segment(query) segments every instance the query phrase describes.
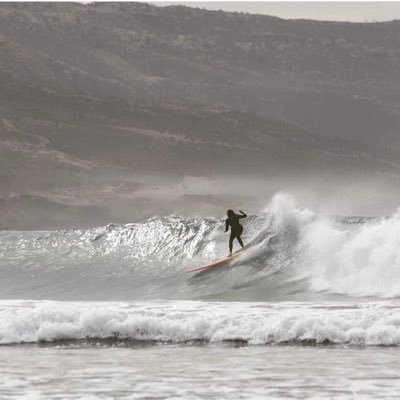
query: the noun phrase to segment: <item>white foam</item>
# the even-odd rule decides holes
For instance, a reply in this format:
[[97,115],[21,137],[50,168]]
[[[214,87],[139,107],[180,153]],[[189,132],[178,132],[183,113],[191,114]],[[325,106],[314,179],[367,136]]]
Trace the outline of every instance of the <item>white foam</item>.
[[396,213],[389,219],[357,226],[354,230],[346,229],[326,220],[321,220],[308,225],[304,235],[304,243],[306,260],[311,268],[311,285],[316,290],[326,290],[337,293],[359,296],[400,297],[400,244],[400,214]]
[[277,193],[272,199],[267,209],[272,216],[272,222],[276,230],[286,231],[290,228],[300,230],[304,226],[311,222],[315,218],[315,213],[308,209],[300,209],[297,205],[296,200],[291,196],[281,193]]
[[317,306],[304,303],[206,303],[202,302],[98,303],[17,302],[0,302],[0,344],[36,342],[45,341],[118,338],[122,340],[137,340],[182,343],[190,341],[219,342],[229,340],[241,340],[253,345],[262,344],[299,343],[307,342],[364,345],[400,345],[400,305],[392,302],[361,305],[343,304],[326,307],[322,305]]
[[323,291],[354,296],[374,296],[386,298],[391,298],[400,296],[400,228],[400,211],[396,212],[393,216],[387,219],[373,220],[364,223],[348,225],[335,222],[330,218],[319,217],[306,209],[302,210],[298,207],[293,199],[284,195],[274,197],[268,209],[271,214],[271,225],[276,231],[282,240],[287,240],[292,248],[297,268],[297,274],[308,279],[312,290],[317,291]]

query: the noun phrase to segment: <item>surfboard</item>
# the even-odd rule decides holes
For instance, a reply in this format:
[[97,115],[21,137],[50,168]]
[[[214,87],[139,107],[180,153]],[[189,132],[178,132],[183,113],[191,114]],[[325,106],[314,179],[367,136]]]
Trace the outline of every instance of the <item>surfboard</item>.
[[245,246],[245,247],[235,252],[230,256],[225,257],[217,260],[211,263],[186,271],[187,272],[195,272],[210,269],[214,267],[216,267],[230,261],[235,258],[239,256],[241,253],[249,248]]

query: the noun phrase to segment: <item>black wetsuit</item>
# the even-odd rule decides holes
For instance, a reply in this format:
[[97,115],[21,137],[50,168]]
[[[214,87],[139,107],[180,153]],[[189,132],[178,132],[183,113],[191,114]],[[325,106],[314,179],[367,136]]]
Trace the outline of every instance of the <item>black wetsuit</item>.
[[225,222],[226,223],[226,227],[225,232],[227,232],[229,228],[230,225],[231,229],[231,232],[229,242],[229,247],[230,253],[232,253],[233,243],[233,241],[236,237],[242,247],[244,247],[241,237],[241,235],[243,231],[243,226],[239,223],[239,219],[241,219],[247,217],[247,215],[241,211],[241,215],[236,214],[233,216],[227,218]]

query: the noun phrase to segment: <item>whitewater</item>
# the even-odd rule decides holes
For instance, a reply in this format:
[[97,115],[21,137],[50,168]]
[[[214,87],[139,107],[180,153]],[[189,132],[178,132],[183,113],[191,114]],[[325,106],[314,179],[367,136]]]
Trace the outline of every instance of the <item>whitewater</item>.
[[[252,247],[227,265],[196,274],[186,271],[226,255],[228,238],[224,231],[224,219],[184,218],[176,215],[151,218],[143,222],[122,225],[112,224],[98,228],[34,232],[0,231],[0,355],[14,360],[0,368],[4,381],[0,386],[1,398],[105,398],[357,398],[399,398],[400,380],[396,364],[400,351],[400,211],[386,218],[325,216],[299,206],[288,195],[276,195],[266,208],[244,220],[244,242]],[[59,363],[60,356],[64,363],[57,371],[51,366]],[[104,377],[99,385],[94,369]],[[81,373],[76,376],[72,373],[80,364]],[[170,366],[168,370],[161,367],[166,359]],[[37,378],[34,382],[26,377],[30,374]],[[180,371],[178,379],[171,368]]]

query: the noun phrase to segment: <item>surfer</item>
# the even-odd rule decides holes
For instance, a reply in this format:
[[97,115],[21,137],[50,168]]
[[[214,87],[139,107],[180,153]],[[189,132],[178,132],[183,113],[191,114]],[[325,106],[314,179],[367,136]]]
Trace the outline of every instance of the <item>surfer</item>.
[[227,212],[228,217],[225,222],[225,232],[229,231],[229,225],[231,228],[231,232],[229,240],[229,252],[230,250],[229,256],[232,256],[233,242],[235,238],[236,238],[243,249],[244,246],[241,237],[243,230],[243,226],[239,223],[239,219],[246,218],[247,216],[243,211],[239,210],[240,215],[236,214],[233,210],[229,209]]

